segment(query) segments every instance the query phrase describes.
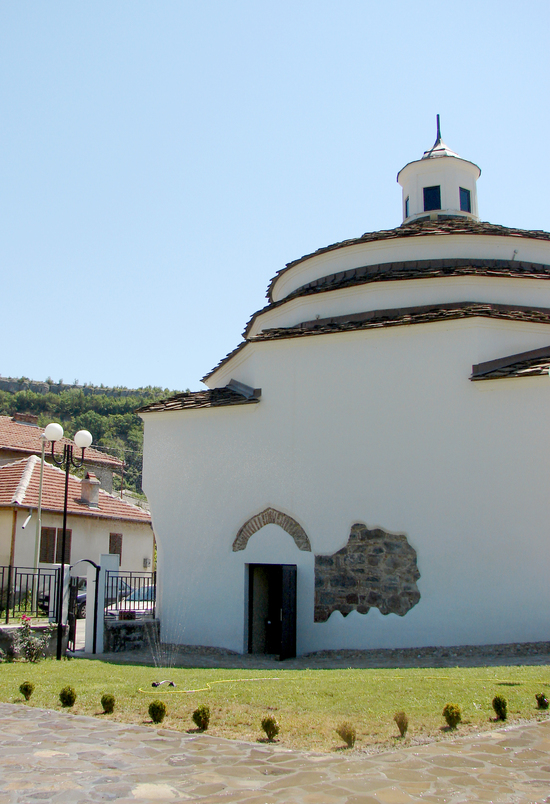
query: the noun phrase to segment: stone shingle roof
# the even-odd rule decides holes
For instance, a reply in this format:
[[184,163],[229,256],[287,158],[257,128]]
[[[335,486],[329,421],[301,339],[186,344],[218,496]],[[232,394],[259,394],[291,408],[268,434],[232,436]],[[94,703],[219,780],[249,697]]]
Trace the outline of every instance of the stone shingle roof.
[[403,326],[480,316],[483,317],[537,323],[550,324],[550,308],[536,308],[519,305],[464,301],[462,302],[444,303],[413,307],[371,311],[303,322],[293,327],[267,329],[243,342],[218,363],[203,379],[203,382],[249,343],[291,338],[394,326]]
[[[40,466],[41,459],[34,455],[0,467],[0,507],[11,507],[15,506],[32,509],[38,507],[38,501]],[[81,500],[81,479],[70,474],[69,479],[68,514],[151,524],[151,517],[147,512],[99,489],[98,508],[91,508]],[[45,463],[44,468],[42,499],[42,509],[49,512],[62,513],[64,508],[65,471]]]
[[475,381],[501,379],[506,378],[518,378],[548,375],[550,368],[550,346],[513,355],[477,364],[472,366],[472,375],[470,379]]
[[267,297],[271,302],[273,288],[278,279],[290,269],[312,257],[335,250],[370,242],[415,237],[461,235],[482,235],[523,238],[550,241],[550,233],[538,230],[525,230],[507,227],[489,223],[475,221],[465,217],[441,215],[433,221],[428,218],[419,219],[392,229],[366,233],[359,237],[332,244],[305,255],[287,264],[285,268],[281,269],[271,281],[267,293]]
[[176,411],[191,409],[197,409],[258,403],[260,394],[259,389],[254,389],[255,396],[247,396],[228,385],[221,388],[215,388],[204,391],[180,393],[164,400],[160,400],[138,409],[138,412],[151,412]]
[[271,281],[266,294],[270,304],[253,314],[243,333],[244,340],[201,379],[203,383],[251,342],[374,327],[403,325],[478,315],[527,321],[548,323],[547,312],[542,308],[530,308],[512,305],[483,304],[468,302],[419,308],[384,310],[350,316],[305,322],[293,327],[267,329],[255,336],[249,335],[253,323],[258,316],[278,307],[297,297],[340,289],[345,287],[379,281],[471,275],[518,278],[550,279],[550,265],[510,260],[457,258],[408,261],[365,266],[331,274],[307,283],[279,301],[273,302],[272,293],[277,280],[287,271],[312,257],[335,250],[370,242],[417,237],[464,235],[511,237],[550,242],[550,233],[539,230],[524,230],[476,221],[466,217],[439,215],[436,219],[422,218],[389,230],[367,233],[360,237],[339,242],[317,250],[289,263]]
[[344,288],[378,282],[461,276],[482,276],[486,277],[535,279],[550,280],[550,265],[511,260],[456,258],[394,262],[363,266],[323,276],[300,287],[279,301],[273,302],[252,315],[243,333],[243,337],[247,338],[256,319],[260,316],[283,305],[296,298],[344,289]]
[[303,322],[294,327],[266,329],[260,334],[249,339],[249,342],[331,333],[392,326],[399,326],[473,317],[477,316],[546,324],[550,324],[550,308],[536,308],[518,305],[463,301],[459,302],[434,304],[414,307],[371,311]]
[[[0,454],[2,450],[27,454],[41,454],[42,443],[40,437],[44,431],[39,427],[14,421],[10,416],[0,416]],[[109,467],[113,469],[118,469],[123,466],[123,461],[111,455],[99,451],[90,446],[86,451],[85,455],[87,464],[95,464]],[[63,444],[75,444],[70,439],[64,438],[55,443],[55,453],[63,454]],[[51,450],[50,442],[46,442],[46,451]]]

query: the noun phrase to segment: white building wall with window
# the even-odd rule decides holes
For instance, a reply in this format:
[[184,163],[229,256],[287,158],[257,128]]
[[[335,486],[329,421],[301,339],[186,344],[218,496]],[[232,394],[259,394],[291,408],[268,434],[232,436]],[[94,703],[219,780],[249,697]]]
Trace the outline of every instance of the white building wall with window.
[[[153,544],[151,528],[138,523],[103,520],[90,517],[69,516],[67,520],[67,528],[71,533],[71,544],[68,564],[74,564],[84,558],[98,562],[101,554],[109,554],[110,535],[115,532],[122,535],[122,553],[120,566],[123,571],[144,571],[144,559],[151,561]],[[28,512],[20,512],[18,516],[18,529],[15,556],[15,566],[32,567],[34,560],[35,530],[33,521],[21,532],[21,526]],[[42,528],[55,529],[60,542],[62,534],[62,515],[44,512],[42,516]],[[85,565],[81,573],[77,569],[72,573],[86,575]],[[51,563],[46,560],[39,565]],[[146,569],[151,569],[150,563]]]

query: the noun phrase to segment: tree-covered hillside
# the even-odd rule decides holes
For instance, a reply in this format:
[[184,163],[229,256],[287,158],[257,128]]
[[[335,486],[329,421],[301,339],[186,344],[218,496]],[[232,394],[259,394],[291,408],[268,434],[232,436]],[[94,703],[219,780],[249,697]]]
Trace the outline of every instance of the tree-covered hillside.
[[[143,422],[134,411],[145,404],[177,392],[155,387],[132,389],[90,388],[74,387],[60,392],[37,393],[29,390],[9,391],[0,390],[0,415],[12,415],[16,412],[37,414],[39,426],[44,427],[53,420],[62,424],[66,436],[72,438],[78,429],[87,429],[92,433],[94,448],[116,456],[125,462],[124,475],[124,487],[141,494],[143,443]],[[114,488],[120,488],[120,476],[114,476]]]

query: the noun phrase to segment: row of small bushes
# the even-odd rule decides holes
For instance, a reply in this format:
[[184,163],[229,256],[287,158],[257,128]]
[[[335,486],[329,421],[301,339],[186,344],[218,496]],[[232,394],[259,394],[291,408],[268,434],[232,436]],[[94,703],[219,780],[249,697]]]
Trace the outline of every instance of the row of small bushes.
[[[210,720],[210,711],[209,707],[203,704],[198,707],[193,713],[192,717],[195,724],[200,731],[207,731]],[[280,727],[276,719],[272,716],[267,716],[261,720],[261,726],[269,741],[273,741],[280,731]],[[164,702],[160,700],[153,700],[148,709],[149,715],[154,723],[161,723],[166,715],[167,710]]]
[[[447,703],[444,708],[442,714],[450,729],[455,729],[462,720],[462,713],[459,704]],[[350,749],[354,746],[356,739],[356,730],[352,723],[345,721],[336,728],[337,733]],[[192,719],[199,730],[207,731],[210,720],[210,708],[205,705],[201,705],[193,712]],[[148,709],[149,716],[154,723],[161,723],[165,718],[167,711],[165,703],[158,699],[151,702]],[[276,719],[270,715],[261,720],[261,725],[269,741],[273,741],[280,731],[280,727]],[[507,701],[504,696],[498,695],[492,699],[492,704],[497,720],[505,721],[507,717]],[[77,696],[73,687],[67,686],[60,691],[59,698],[63,707],[71,707],[75,704]],[[409,722],[405,711],[399,711],[393,716],[400,733],[400,737],[404,737],[408,729]],[[110,694],[104,694],[100,700],[105,714],[113,713],[115,706],[115,697]],[[34,690],[34,683],[26,681],[21,684],[19,689],[25,700],[29,700]],[[535,695],[538,708],[542,710],[548,709],[550,704],[548,699],[542,692]]]
[[[459,704],[447,703],[444,708],[442,714],[446,721],[450,729],[455,729],[462,720],[462,713]],[[354,746],[356,739],[356,729],[350,722],[345,721],[336,728],[336,732],[347,745],[350,749]],[[496,720],[506,721],[507,717],[507,701],[504,696],[498,695],[492,700],[492,706],[495,712]],[[409,722],[405,711],[399,711],[394,715],[394,720],[399,730],[401,737],[404,737],[408,729]],[[535,695],[538,709],[545,710],[549,708],[550,702],[543,692]]]
[[[206,705],[201,705],[193,712],[192,719],[199,730],[207,731],[210,720],[210,708]],[[165,703],[158,699],[152,701],[147,709],[153,723],[161,723],[165,718],[167,711]],[[261,725],[269,741],[273,740],[279,732],[279,725],[275,718],[268,716],[262,720]],[[66,686],[59,692],[59,698],[62,706],[70,708],[75,704],[77,697],[76,691],[70,686]],[[105,714],[111,714],[114,710],[116,701],[114,696],[110,694],[104,694],[100,700]],[[19,690],[26,700],[30,699],[35,688],[33,682],[25,681],[20,686]]]

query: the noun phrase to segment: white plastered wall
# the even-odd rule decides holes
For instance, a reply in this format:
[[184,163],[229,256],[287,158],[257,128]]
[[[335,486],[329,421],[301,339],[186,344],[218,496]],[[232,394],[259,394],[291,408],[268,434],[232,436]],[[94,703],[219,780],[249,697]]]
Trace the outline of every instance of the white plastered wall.
[[278,301],[309,282],[331,274],[363,266],[415,260],[465,258],[517,260],[542,264],[550,264],[550,242],[522,237],[486,235],[462,235],[428,235],[381,240],[347,246],[310,257],[284,272],[276,281],[273,288],[273,301]]
[[514,278],[495,278],[480,276],[451,276],[449,277],[403,280],[388,282],[374,282],[333,291],[298,297],[257,317],[250,330],[249,337],[255,336],[263,330],[276,327],[288,327],[316,319],[377,310],[467,301],[500,304],[513,304],[535,307],[550,307],[550,280],[541,280]]
[[13,513],[12,509],[0,510],[0,566],[5,566],[9,565],[12,535],[13,521]]
[[[122,533],[123,537],[121,569],[127,571],[143,571],[143,558],[152,559],[153,547],[153,531],[148,524],[130,522],[90,517],[77,517],[68,515],[67,528],[72,531],[71,546],[71,565],[84,558],[98,562],[101,554],[109,552],[109,533]],[[22,567],[33,567],[34,557],[36,526],[36,509],[25,530],[20,529],[28,513],[25,508],[18,516],[14,565]],[[42,511],[42,527],[53,527],[61,529],[63,525],[62,515]],[[81,571],[76,573],[86,575],[86,568],[84,564]]]
[[[409,220],[428,214],[424,209],[424,199],[423,188],[439,185],[441,194],[441,206],[440,213],[447,214],[468,215],[460,209],[459,187],[470,190],[471,204],[471,216],[478,217],[476,182],[480,174],[480,170],[475,164],[456,157],[437,157],[419,160],[411,163],[400,171],[398,181],[403,189],[403,218]],[[409,196],[409,217],[405,215],[405,200]]]
[[[151,503],[158,540],[163,640],[183,643],[216,645],[240,651],[245,650],[245,563],[298,563],[298,653],[321,649],[493,643],[547,639],[550,596],[547,574],[549,547],[546,529],[550,516],[550,433],[546,423],[550,398],[549,378],[471,383],[471,364],[549,344],[550,331],[542,325],[473,319],[254,344],[235,377],[263,390],[259,405],[145,415],[144,487]],[[314,553],[332,553],[345,545],[352,524],[358,522],[405,535],[418,554],[420,601],[406,616],[352,613],[346,618],[335,612],[325,624],[313,623],[313,555],[299,551],[279,528],[270,526],[254,535],[245,551],[232,553],[232,543],[241,525],[268,506],[294,517],[309,535]]]

